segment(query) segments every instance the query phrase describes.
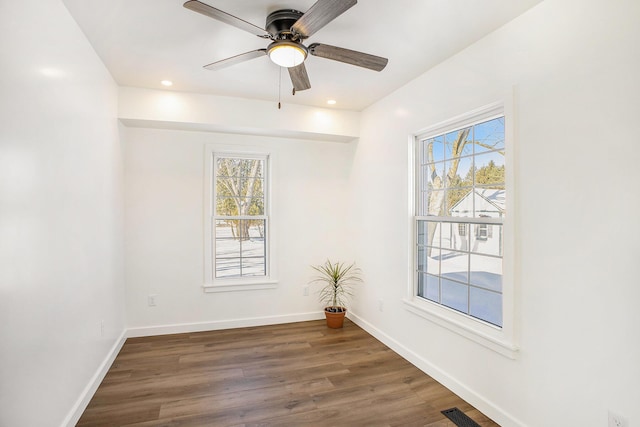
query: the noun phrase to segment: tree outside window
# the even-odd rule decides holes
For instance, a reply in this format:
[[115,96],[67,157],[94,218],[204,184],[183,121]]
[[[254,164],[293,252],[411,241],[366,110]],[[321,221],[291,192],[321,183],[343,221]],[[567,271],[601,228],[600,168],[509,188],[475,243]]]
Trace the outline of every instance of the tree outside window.
[[504,117],[500,116],[419,139],[417,180],[418,196],[416,217],[417,243],[416,248],[417,264],[417,294],[421,297],[498,326],[502,326],[502,224],[505,214],[505,168]]

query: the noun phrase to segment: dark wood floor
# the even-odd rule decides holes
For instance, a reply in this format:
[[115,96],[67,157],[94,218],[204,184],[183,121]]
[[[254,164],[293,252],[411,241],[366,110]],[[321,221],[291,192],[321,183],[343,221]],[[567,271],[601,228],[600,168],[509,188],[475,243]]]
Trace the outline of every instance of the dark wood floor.
[[406,426],[455,427],[440,411],[457,406],[482,426],[498,426],[494,422],[351,322],[346,320],[344,330],[327,329],[323,320],[290,324],[217,331],[128,339],[80,420],[78,426],[386,426]]

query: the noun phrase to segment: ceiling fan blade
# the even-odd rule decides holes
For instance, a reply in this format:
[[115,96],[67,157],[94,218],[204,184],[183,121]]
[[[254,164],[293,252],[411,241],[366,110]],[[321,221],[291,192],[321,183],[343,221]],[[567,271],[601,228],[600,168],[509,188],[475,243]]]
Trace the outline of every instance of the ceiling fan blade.
[[196,0],[189,0],[183,4],[184,7],[191,10],[212,18],[261,37],[268,38],[271,36],[267,31],[257,26],[232,15],[223,11]]
[[311,86],[304,62],[297,66],[288,68],[291,80],[295,91],[299,91],[306,90],[311,88]]
[[218,61],[214,62],[203,67],[208,70],[213,70],[211,71],[222,69],[230,66],[266,55],[266,49],[259,49],[237,55]]
[[294,32],[304,37],[309,37],[357,3],[357,0],[318,0],[302,17],[301,16],[291,28]]
[[342,62],[381,72],[386,66],[389,59],[381,57],[343,48],[324,44],[314,43],[308,47],[308,52],[315,56]]

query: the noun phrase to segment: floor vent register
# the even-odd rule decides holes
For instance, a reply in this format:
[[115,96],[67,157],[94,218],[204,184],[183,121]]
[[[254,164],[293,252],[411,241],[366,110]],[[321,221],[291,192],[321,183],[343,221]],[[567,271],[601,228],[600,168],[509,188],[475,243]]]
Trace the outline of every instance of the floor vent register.
[[442,411],[440,412],[445,415],[449,419],[458,427],[482,427],[456,407]]

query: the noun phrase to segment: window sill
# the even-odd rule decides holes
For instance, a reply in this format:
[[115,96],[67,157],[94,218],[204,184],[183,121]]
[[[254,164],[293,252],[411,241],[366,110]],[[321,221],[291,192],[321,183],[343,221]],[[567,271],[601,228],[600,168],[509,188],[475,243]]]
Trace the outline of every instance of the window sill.
[[455,311],[419,298],[415,297],[412,299],[404,299],[405,309],[412,313],[460,335],[500,354],[511,359],[516,359],[520,349],[512,342],[505,337],[502,329],[463,315]]
[[253,282],[246,281],[233,283],[213,284],[207,284],[203,285],[203,292],[208,293],[234,292],[241,291],[249,291],[271,289],[277,288],[278,282],[275,280],[264,280],[262,281],[251,281]]

